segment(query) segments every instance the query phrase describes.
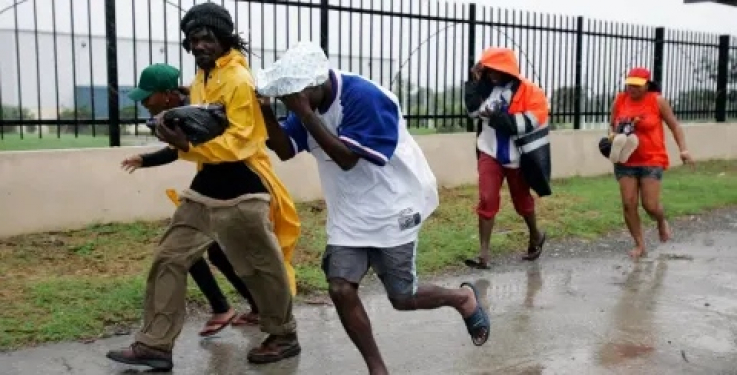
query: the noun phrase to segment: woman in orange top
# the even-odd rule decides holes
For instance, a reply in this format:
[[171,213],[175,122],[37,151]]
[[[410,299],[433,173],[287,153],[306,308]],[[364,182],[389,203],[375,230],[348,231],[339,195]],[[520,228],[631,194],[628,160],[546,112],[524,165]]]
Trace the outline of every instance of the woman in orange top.
[[613,105],[610,125],[612,133],[619,133],[622,126],[630,124],[634,126],[634,134],[639,138],[639,145],[625,162],[615,164],[614,172],[620,186],[625,222],[635,242],[635,248],[630,251],[630,256],[636,259],[646,254],[638,208],[638,201],[642,202],[643,207],[650,217],[656,220],[661,242],[669,241],[671,233],[665,218],[660,198],[662,173],[670,166],[665,142],[663,121],[673,134],[680,151],[680,158],[684,163],[693,165],[693,161],[686,147],[685,136],[667,100],[660,95],[660,91],[656,84],[652,82],[650,72],[643,68],[634,68],[629,73],[626,80],[626,91],[618,95]]

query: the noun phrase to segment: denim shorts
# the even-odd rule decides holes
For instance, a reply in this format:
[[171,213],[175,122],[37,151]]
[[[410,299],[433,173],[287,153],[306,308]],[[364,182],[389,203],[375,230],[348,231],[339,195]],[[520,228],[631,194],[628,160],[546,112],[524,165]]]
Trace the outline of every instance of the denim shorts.
[[615,164],[614,169],[614,173],[617,180],[623,177],[633,177],[639,180],[645,178],[652,178],[658,180],[662,179],[664,169],[662,167],[648,166],[628,166],[620,164]]

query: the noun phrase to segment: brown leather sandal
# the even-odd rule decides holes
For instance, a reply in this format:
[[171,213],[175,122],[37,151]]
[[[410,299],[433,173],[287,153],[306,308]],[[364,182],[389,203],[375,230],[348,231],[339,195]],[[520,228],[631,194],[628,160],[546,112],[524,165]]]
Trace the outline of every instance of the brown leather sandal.
[[301,352],[301,347],[295,333],[290,335],[282,335],[284,336],[271,335],[259,346],[249,351],[247,358],[249,362],[257,364],[264,364],[273,363],[299,355]]

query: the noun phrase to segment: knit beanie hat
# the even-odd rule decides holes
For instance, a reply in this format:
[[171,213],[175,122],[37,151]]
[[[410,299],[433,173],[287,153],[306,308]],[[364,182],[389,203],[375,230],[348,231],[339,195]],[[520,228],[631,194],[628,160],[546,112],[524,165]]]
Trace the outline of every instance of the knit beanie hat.
[[231,16],[228,10],[222,6],[217,4],[216,3],[202,3],[192,6],[186,13],[182,19],[180,25],[180,29],[186,36],[196,28],[205,27],[211,30],[219,39],[234,34],[234,24]]

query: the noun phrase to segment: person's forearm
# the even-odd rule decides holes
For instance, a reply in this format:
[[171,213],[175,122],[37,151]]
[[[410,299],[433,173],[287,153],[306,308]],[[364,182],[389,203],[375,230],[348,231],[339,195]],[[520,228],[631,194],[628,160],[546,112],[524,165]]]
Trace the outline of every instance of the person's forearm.
[[359,156],[355,153],[342,141],[337,137],[328,131],[314,112],[310,111],[299,116],[302,124],[329,157],[344,170],[349,170],[353,168],[359,160]]
[[295,151],[291,140],[279,123],[270,105],[262,105],[261,107],[268,135],[268,139],[266,142],[267,147],[274,151],[281,160],[287,160],[294,156]]
[[141,155],[142,161],[142,168],[154,167],[171,163],[178,159],[178,151],[175,149],[169,147],[165,147],[157,151],[147,154]]

